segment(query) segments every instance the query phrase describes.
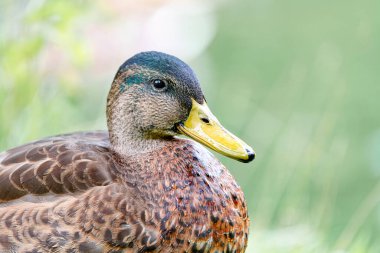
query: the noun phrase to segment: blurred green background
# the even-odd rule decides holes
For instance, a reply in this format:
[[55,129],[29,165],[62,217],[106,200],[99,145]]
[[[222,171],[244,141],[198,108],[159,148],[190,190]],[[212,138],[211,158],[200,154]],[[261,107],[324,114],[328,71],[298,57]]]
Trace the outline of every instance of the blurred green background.
[[200,79],[210,107],[225,126],[255,147],[257,158],[252,164],[243,164],[218,156],[230,169],[244,190],[248,202],[252,225],[248,252],[380,252],[380,73],[380,1],[373,0],[361,1],[246,0],[230,1],[168,1],[161,0],[127,1],[42,1],[3,1],[0,5],[0,151],[46,136],[81,130],[105,129],[105,107],[106,95],[118,66],[127,58],[142,50],[158,50],[177,55],[193,66]]

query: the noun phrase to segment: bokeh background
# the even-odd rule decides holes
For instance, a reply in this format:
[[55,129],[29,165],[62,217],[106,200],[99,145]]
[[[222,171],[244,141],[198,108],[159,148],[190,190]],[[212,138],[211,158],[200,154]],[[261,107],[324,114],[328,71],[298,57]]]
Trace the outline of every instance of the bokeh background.
[[200,0],[160,0],[88,1],[1,0],[0,5],[0,151],[46,136],[81,130],[105,129],[105,109],[106,95],[118,66],[127,58],[142,50],[158,50],[173,54],[188,62],[197,72],[210,107],[226,127],[254,146],[258,157],[252,164],[243,164],[218,156],[230,169],[245,192],[252,221],[248,252],[380,252],[380,17],[380,1],[374,0],[359,1],[247,0],[204,1]]

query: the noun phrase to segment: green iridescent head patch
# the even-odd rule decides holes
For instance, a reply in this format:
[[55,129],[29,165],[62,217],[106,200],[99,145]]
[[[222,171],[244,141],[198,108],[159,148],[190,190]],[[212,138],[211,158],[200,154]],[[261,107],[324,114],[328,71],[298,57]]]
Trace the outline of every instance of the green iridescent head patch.
[[124,78],[124,80],[120,85],[119,91],[122,93],[123,92],[124,92],[127,87],[132,85],[135,84],[140,84],[144,83],[147,79],[147,77],[141,73],[136,73],[138,74],[133,74]]

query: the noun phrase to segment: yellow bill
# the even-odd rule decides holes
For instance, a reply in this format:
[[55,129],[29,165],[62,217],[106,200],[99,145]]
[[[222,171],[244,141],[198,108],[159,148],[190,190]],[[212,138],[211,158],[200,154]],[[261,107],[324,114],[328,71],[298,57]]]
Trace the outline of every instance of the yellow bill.
[[180,132],[210,148],[228,157],[244,162],[249,162],[253,160],[255,156],[253,149],[244,142],[224,128],[217,119],[211,112],[206,103],[200,104],[192,99],[192,108],[188,118],[184,123],[177,125]]

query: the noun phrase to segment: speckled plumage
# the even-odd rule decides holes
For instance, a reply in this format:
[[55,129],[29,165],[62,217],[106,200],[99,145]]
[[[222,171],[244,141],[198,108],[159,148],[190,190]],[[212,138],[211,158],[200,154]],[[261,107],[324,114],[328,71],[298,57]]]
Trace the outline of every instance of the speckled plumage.
[[[171,136],[165,136],[153,144],[153,148],[140,149],[136,146],[137,152],[130,152],[134,148],[129,147],[120,152],[114,148],[113,140],[108,133],[99,131],[78,133],[56,136],[28,144],[0,153],[0,252],[165,252],[237,252],[244,252],[247,244],[249,221],[243,193],[226,168],[207,150],[196,142]],[[115,93],[117,88],[121,85],[114,80],[113,88]],[[107,104],[118,103],[111,90],[112,101]],[[147,139],[142,146],[148,143]]]

